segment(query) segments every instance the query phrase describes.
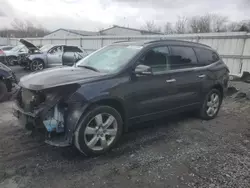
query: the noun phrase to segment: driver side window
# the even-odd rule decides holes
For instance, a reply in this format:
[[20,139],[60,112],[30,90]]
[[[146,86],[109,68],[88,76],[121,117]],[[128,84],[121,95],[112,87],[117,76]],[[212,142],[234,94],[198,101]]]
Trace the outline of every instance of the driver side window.
[[62,46],[56,46],[58,47],[54,47],[50,52],[50,54],[59,54],[63,52]]
[[160,46],[162,47],[157,47],[153,48],[144,55],[140,60],[141,63],[139,64],[145,65],[151,67],[152,71],[154,74],[156,73],[167,72],[165,71],[169,70],[169,66],[168,61],[169,51],[167,46]]

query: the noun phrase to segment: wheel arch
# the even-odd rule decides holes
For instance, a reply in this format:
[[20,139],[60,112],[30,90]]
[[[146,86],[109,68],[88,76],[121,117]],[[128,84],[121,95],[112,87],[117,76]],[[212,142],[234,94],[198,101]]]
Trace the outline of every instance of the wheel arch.
[[222,97],[225,95],[223,87],[221,84],[218,83],[214,85],[211,89],[217,89],[219,92],[220,90],[220,92],[222,95]]
[[33,61],[37,60],[41,61],[44,65],[45,67],[45,62],[42,58],[38,57],[35,58],[30,61],[34,62]]

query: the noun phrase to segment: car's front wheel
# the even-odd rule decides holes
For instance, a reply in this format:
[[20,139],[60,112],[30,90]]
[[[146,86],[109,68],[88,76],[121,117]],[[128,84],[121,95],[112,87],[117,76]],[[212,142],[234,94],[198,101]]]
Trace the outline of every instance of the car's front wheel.
[[30,70],[33,71],[40,71],[44,69],[44,62],[43,61],[39,59],[36,59],[32,61],[30,65]]
[[111,107],[107,106],[96,106],[84,115],[84,116],[80,122],[78,127],[75,133],[74,141],[76,146],[80,152],[86,155],[100,155],[106,152],[112,148],[116,144],[120,137],[122,133],[123,127],[123,121],[119,112],[115,109]]
[[212,89],[206,96],[203,102],[203,104],[200,110],[200,117],[205,120],[208,120],[213,119],[217,116],[218,112],[219,112],[223,97],[222,93],[218,90],[216,89]]

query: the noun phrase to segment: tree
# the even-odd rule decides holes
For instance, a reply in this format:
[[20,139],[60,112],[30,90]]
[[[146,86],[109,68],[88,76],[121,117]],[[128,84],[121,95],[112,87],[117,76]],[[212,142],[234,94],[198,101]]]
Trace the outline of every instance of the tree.
[[187,18],[183,16],[181,17],[182,16],[178,16],[178,19],[176,23],[175,24],[175,32],[179,34],[183,34],[186,33],[187,29]]
[[35,25],[30,21],[29,20],[23,21],[19,19],[14,19],[11,24],[15,31],[15,37],[21,37],[19,38],[26,37],[42,37],[46,35],[46,34],[50,32],[41,26],[43,25],[39,25],[37,26]]
[[211,26],[211,19],[209,15],[206,15],[202,16],[195,16],[189,19],[189,26],[191,30],[192,33],[207,33],[211,31],[210,24]]
[[144,24],[146,25],[142,28],[150,32],[161,32],[161,28],[156,25],[154,21],[148,21]]
[[217,14],[210,14],[211,20],[211,27],[213,32],[221,32],[226,31],[226,25],[228,21],[228,17],[219,15]]
[[174,30],[172,24],[169,22],[167,22],[164,27],[164,33],[167,34],[173,34],[174,32]]
[[226,27],[226,31],[229,32],[234,32],[239,31],[240,27],[241,29],[242,24],[239,22],[231,22],[227,24]]

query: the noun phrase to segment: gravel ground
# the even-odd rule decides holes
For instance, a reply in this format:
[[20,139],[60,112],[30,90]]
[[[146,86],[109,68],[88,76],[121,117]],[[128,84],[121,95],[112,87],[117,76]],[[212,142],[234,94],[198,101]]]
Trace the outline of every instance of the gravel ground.
[[[234,95],[225,99],[221,111],[216,119],[209,121],[203,121],[187,114],[184,114],[138,125],[133,129],[124,135],[118,146],[106,155],[93,158],[87,158],[82,156],[73,148],[56,148],[45,144],[42,139],[26,132],[18,123],[11,113],[12,102],[6,102],[1,104],[0,113],[0,188],[32,188],[51,187],[56,188],[77,187],[119,187],[123,188],[132,187],[176,187],[183,188],[190,187],[205,188],[222,187],[229,188],[233,187],[242,188],[247,188],[250,184],[250,101],[244,96]],[[235,86],[242,92],[248,92],[249,85],[242,83],[230,83]]]

